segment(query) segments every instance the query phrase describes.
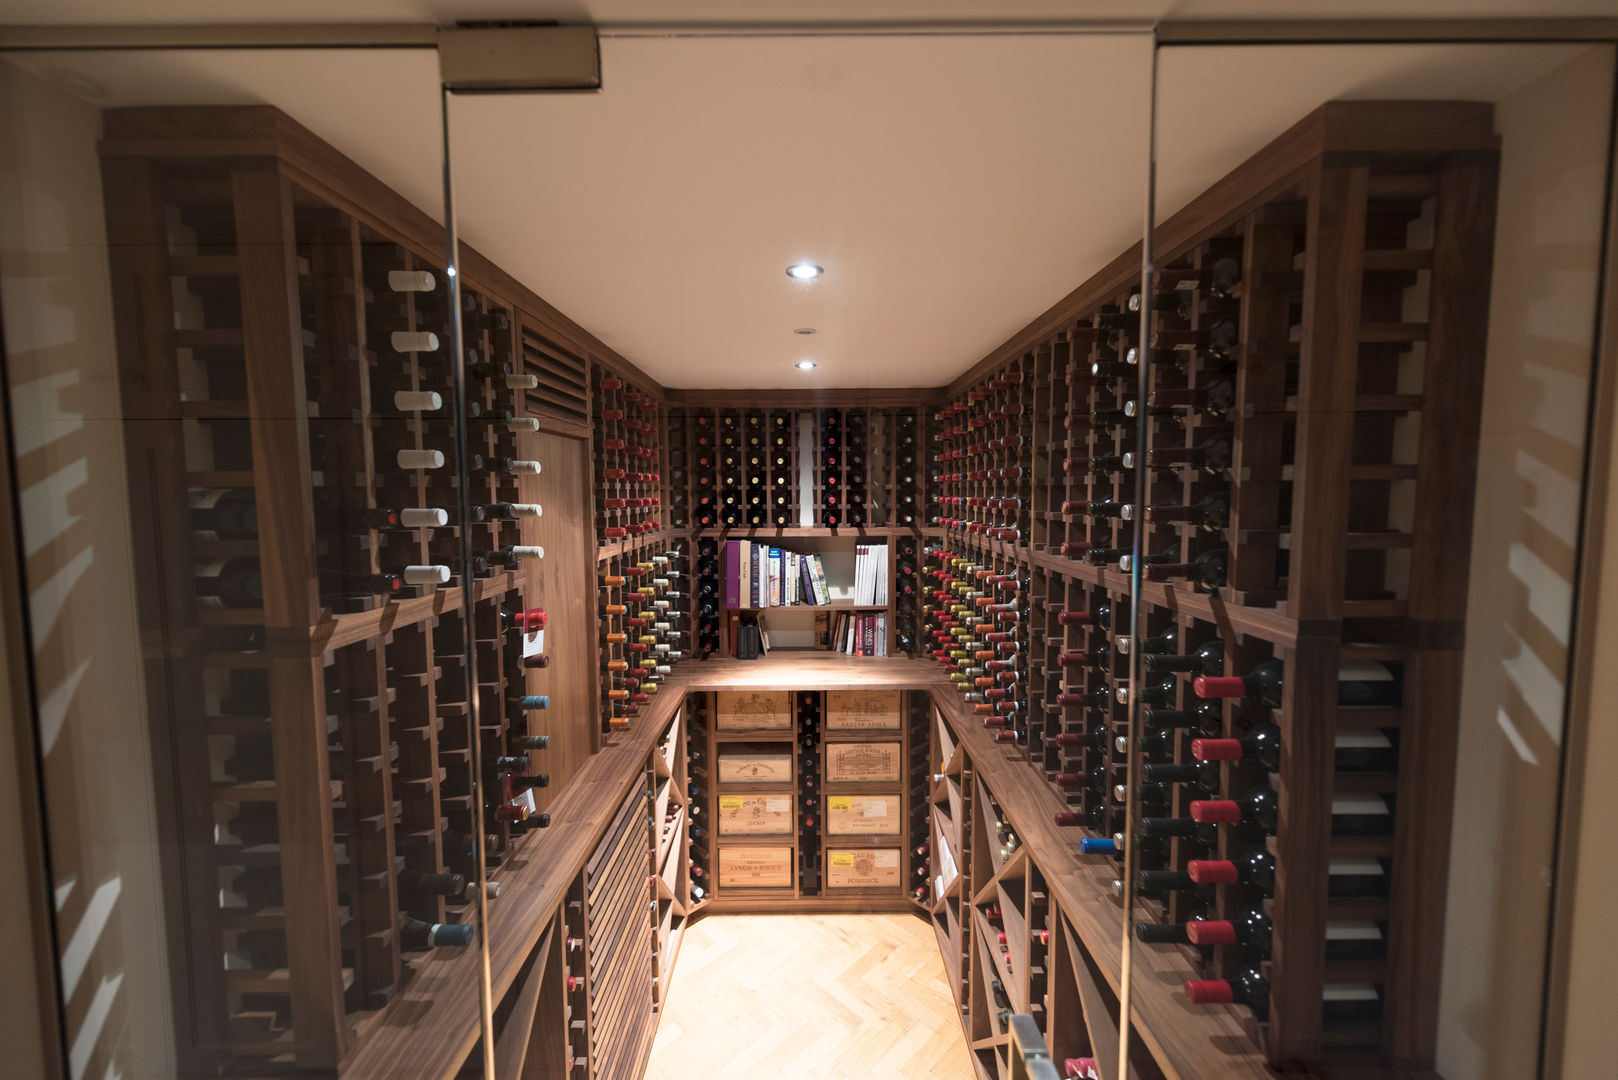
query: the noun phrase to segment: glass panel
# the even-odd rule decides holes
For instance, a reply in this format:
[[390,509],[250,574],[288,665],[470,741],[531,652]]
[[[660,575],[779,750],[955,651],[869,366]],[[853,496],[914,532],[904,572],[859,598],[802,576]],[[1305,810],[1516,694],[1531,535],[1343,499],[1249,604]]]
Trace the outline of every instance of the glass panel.
[[[1057,669],[1054,652],[1082,648],[1090,631],[1055,614],[1091,611],[1098,571],[1033,560],[1074,540],[1062,503],[1091,496],[1089,472],[1064,473],[1062,459],[1092,452],[1064,417],[1088,417],[1092,326],[1065,315],[1000,346],[1104,267],[1122,300],[1139,271],[1121,259],[1144,227],[1150,40],[1144,33],[602,37],[603,90],[595,94],[450,96],[448,112],[464,286],[515,306],[520,370],[539,380],[525,401],[537,416],[546,556],[535,571],[557,655],[527,683],[552,706],[527,720],[554,740],[545,760],[555,793],[596,744],[620,753],[666,717],[638,646],[657,649],[668,602],[679,652],[747,658],[753,625],[768,630],[770,665],[802,662],[853,616],[890,619],[887,652],[930,656],[931,587],[998,592],[1005,639],[991,676],[954,663],[967,693],[970,728],[1027,783],[1034,772],[1087,774],[1083,753],[1058,737],[1087,730],[1084,709],[1055,704],[1067,685],[1083,696],[1085,672]],[[722,925],[726,898],[773,910],[809,901],[883,912],[912,895],[936,932],[943,962],[916,977],[945,981],[966,1036],[938,1053],[974,1058],[980,1075],[1007,1075],[1009,1016],[1027,1012],[1060,1061],[1097,1054],[1117,1042],[1122,908],[1098,904],[1072,873],[1017,839],[1029,812],[1005,774],[976,773],[925,691],[854,707],[838,682],[806,665],[783,685],[759,671],[761,693],[690,693],[666,743],[671,777],[654,756],[647,773],[658,867],[650,954],[661,988],[683,935]],[[634,962],[596,967],[585,952],[552,957],[575,980],[574,1009],[620,1019],[609,1031],[574,1032],[565,1051],[599,1066],[652,1020],[614,1002],[641,1000]],[[812,604],[739,596],[734,543],[815,559],[828,590]],[[501,1028],[543,925],[499,921],[491,977]],[[957,399],[990,420],[968,440],[945,431],[931,391],[993,352]],[[575,880],[558,935],[621,916],[611,899],[588,892],[588,867]],[[873,599],[857,593],[857,544],[888,544],[895,589]],[[966,442],[992,438],[994,475],[967,476]],[[494,873],[516,892],[549,871],[520,858]],[[567,825],[606,838],[615,806],[598,806]],[[596,602],[573,602],[578,560],[595,563]],[[665,1005],[663,1031],[690,1007],[678,986]],[[594,521],[552,514],[570,498],[594,508]],[[1115,475],[1100,473],[1092,497],[1116,499]],[[1105,815],[1110,781],[1088,799]],[[581,472],[593,492],[562,486]]]
[[1613,50],[1604,46],[1165,47],[1158,56],[1154,249],[1141,536],[1147,585],[1131,724],[1141,747],[1133,857],[1135,1030],[1140,1075],[1242,1075],[1263,1065],[1374,1055],[1456,1076],[1526,1075],[1535,1071],[1581,496],[1613,82]]
[[[449,307],[439,207],[441,132],[433,51],[229,51],[13,54],[0,63],[5,135],[3,275],[8,391],[31,625],[32,665],[67,1034],[73,1076],[257,1075],[292,1070],[317,1074],[380,1056],[376,1017],[434,984],[434,1005],[477,1027],[480,939],[474,919],[470,701],[488,688],[468,680],[470,650],[502,638],[498,605],[466,612],[454,588],[463,564],[453,496],[467,484],[443,387]],[[498,595],[496,574],[479,576],[479,594]],[[378,1071],[419,1076],[408,1063]]]

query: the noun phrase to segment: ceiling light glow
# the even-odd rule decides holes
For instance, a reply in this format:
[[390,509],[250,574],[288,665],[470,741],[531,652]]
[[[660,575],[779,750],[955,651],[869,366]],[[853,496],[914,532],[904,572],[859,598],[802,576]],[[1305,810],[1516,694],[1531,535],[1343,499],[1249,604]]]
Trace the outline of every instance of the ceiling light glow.
[[786,270],[787,275],[795,280],[802,281],[812,281],[822,276],[824,272],[823,268],[817,265],[805,262],[800,262],[789,266]]
[[809,360],[799,360],[795,366],[800,370],[804,370],[805,371],[813,369],[817,366],[816,362]]

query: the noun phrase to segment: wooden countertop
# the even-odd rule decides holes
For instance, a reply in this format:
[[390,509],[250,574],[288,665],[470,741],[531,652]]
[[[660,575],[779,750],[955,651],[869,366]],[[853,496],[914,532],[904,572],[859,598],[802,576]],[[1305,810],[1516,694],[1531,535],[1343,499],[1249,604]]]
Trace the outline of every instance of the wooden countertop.
[[950,685],[941,668],[933,662],[905,657],[859,657],[819,650],[776,650],[758,661],[743,661],[727,658],[694,662],[682,666],[678,672],[686,691],[779,689],[930,689]]

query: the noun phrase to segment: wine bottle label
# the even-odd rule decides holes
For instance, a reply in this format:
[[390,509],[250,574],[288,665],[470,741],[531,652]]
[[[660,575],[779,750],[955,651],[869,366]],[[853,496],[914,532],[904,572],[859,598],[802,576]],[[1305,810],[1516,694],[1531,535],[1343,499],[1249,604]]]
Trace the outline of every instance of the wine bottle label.
[[1332,799],[1331,810],[1333,816],[1369,816],[1386,815],[1391,812],[1383,799],[1375,795],[1365,795],[1363,796],[1337,796]]
[[542,559],[544,555],[544,548],[540,546],[515,546],[508,549],[510,556],[514,559]]
[[541,504],[534,504],[514,503],[509,505],[510,515],[517,518],[528,517],[540,517],[544,513]]
[[1322,1002],[1353,1003],[1377,1002],[1381,999],[1375,986],[1371,984],[1328,984],[1322,987]]
[[396,409],[406,412],[415,411],[436,411],[442,407],[442,398],[437,392],[429,391],[396,391],[394,395],[394,405]]
[[429,586],[446,584],[451,576],[449,567],[442,565],[412,565],[404,568],[400,573],[400,577],[409,585],[420,585]]
[[388,273],[388,285],[393,292],[432,292],[436,287],[436,278],[431,272],[420,270],[395,270]]
[[438,350],[439,340],[435,333],[427,332],[393,331],[390,339],[392,347],[396,352],[431,352]]
[[1383,936],[1381,931],[1375,922],[1366,920],[1333,920],[1325,923],[1325,938],[1329,941],[1381,941]]
[[446,526],[448,522],[448,516],[446,510],[434,508],[412,508],[400,510],[400,525],[409,528],[429,528]]
[[396,455],[396,461],[399,468],[408,470],[413,469],[435,469],[443,467],[445,459],[442,452],[435,450],[399,450]]
[[538,385],[538,378],[533,375],[506,375],[504,379],[504,386],[509,389],[535,389]]
[[540,428],[537,418],[527,418],[519,417],[504,420],[502,424],[505,430],[512,432],[525,431],[536,431]]
[[541,465],[538,461],[522,460],[511,461],[509,472],[516,475],[539,475],[541,471]]

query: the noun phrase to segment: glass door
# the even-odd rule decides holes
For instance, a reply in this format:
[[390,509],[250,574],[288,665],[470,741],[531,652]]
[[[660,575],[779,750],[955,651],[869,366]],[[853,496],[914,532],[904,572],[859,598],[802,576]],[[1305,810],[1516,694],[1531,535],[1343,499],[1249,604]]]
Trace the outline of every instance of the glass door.
[[1142,1074],[1222,1075],[1367,1055],[1452,1076],[1530,1076],[1537,1063],[1602,252],[1614,55],[1608,44],[1163,46],[1157,60],[1152,278],[1142,295],[1142,365],[1126,379],[1143,408],[1137,644],[1130,879],[1135,1027],[1126,1033]]
[[256,1075],[281,1069],[323,1074],[390,1054],[375,1025],[418,999],[478,1030],[481,953],[476,698],[502,691],[473,679],[476,649],[499,648],[510,615],[496,602],[469,607],[461,583],[473,575],[476,598],[496,598],[509,572],[466,559],[470,469],[520,474],[524,463],[475,461],[465,452],[452,389],[455,320],[439,206],[442,139],[436,58],[431,50],[226,50],[11,53],[0,65],[6,123],[4,282],[8,417],[21,545],[13,585],[27,601],[32,718],[57,953],[53,976],[72,1076]]

